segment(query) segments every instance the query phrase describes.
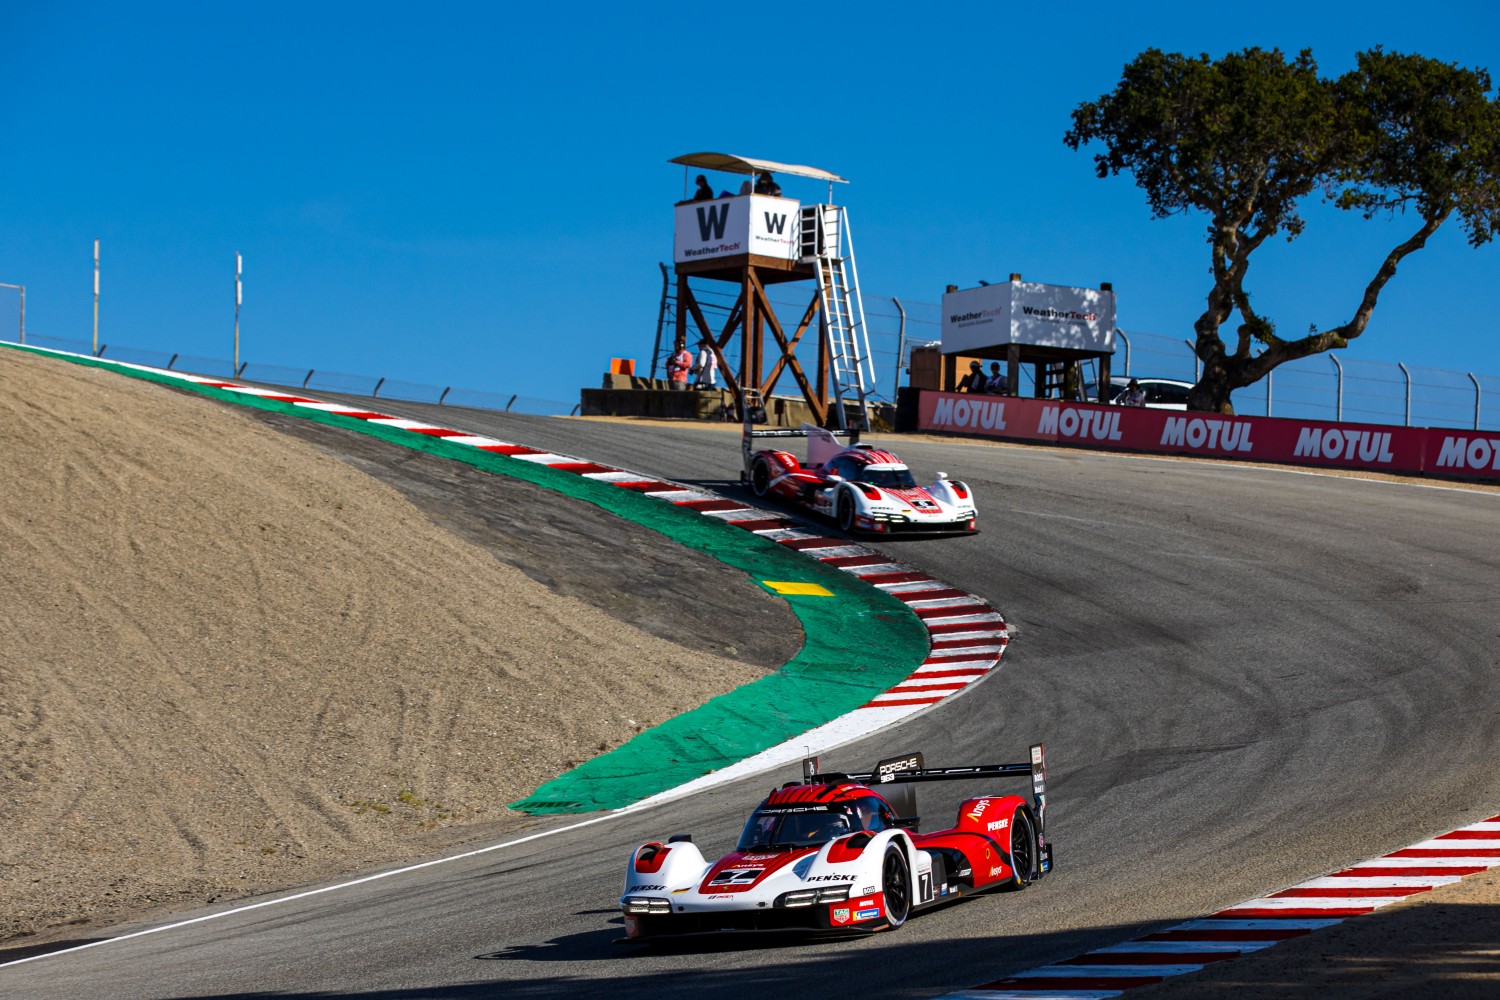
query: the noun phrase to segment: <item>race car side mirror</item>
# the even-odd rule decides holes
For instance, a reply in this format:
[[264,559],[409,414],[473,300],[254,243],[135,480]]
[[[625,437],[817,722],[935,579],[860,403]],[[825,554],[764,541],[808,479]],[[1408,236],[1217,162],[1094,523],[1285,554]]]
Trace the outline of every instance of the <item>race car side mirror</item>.
[[693,839],[691,834],[675,834],[668,837],[667,843],[669,844],[682,842],[691,843]]
[[833,472],[826,477],[829,482],[837,483],[841,483],[846,481],[844,477]]
[[947,473],[939,470],[936,474],[937,481],[946,481],[949,477]]

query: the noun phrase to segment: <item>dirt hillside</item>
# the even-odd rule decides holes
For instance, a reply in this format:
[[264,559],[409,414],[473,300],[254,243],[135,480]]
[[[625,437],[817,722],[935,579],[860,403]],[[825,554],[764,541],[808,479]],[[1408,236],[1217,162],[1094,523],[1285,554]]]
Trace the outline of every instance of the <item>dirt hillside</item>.
[[262,415],[61,361],[0,350],[0,755],[0,943],[15,945],[65,935],[151,909],[246,895],[417,855],[520,824],[504,807],[543,780],[659,721],[776,667],[795,652],[801,636],[791,612],[735,572],[591,508],[528,487],[353,434]]

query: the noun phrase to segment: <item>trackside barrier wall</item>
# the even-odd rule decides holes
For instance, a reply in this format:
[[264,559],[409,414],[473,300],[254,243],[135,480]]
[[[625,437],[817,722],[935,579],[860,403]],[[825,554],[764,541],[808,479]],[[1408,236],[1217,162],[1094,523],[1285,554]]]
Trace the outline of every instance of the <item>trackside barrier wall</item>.
[[964,433],[1000,439],[1077,445],[1152,453],[1227,458],[1318,467],[1331,467],[1500,481],[1500,433],[1433,428],[1411,428],[1265,417],[1239,417],[1047,400],[923,391],[920,396],[917,429],[924,431]]

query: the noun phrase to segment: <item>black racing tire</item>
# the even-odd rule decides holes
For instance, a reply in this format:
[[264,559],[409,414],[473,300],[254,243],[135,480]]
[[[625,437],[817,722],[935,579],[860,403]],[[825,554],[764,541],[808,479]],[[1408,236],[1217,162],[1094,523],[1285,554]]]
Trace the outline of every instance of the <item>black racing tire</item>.
[[909,865],[904,853],[897,844],[892,843],[887,848],[882,864],[882,890],[889,929],[893,930],[903,925],[910,913],[912,898],[912,885]]
[[836,508],[838,525],[845,533],[853,533],[855,529],[856,506],[854,501],[846,489],[840,489],[838,496]]
[[770,492],[771,472],[767,459],[758,456],[753,462],[750,474],[750,485],[755,497],[764,498]]
[[1035,825],[1029,809],[1024,807],[1016,809],[1011,824],[1010,853],[1013,873],[1011,881],[1003,887],[1008,891],[1019,891],[1037,880],[1040,876],[1039,866],[1040,850]]

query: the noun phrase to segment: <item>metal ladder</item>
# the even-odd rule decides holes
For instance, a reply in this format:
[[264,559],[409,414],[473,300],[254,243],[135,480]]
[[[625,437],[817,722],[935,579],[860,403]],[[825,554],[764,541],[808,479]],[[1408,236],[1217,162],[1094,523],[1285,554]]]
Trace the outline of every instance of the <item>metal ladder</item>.
[[846,402],[856,403],[855,430],[870,430],[866,391],[875,381],[846,210],[834,205],[804,206],[801,214],[800,237],[802,261],[815,263],[824,326],[829,344],[831,378],[835,397],[834,422],[839,430],[850,430]]

